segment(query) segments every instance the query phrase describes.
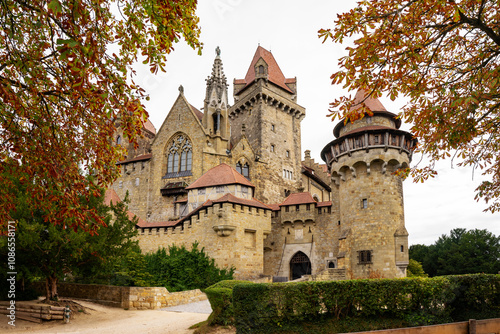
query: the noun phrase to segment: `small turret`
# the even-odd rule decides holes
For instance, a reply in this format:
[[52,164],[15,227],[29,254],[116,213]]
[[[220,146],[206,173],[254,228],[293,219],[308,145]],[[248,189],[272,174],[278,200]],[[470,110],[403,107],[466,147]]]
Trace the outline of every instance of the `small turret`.
[[399,169],[408,167],[416,141],[410,133],[400,130],[401,121],[396,115],[386,110],[382,104],[376,99],[368,97],[361,89],[356,95],[355,102],[363,104],[373,113],[352,123],[341,121],[334,128],[335,139],[324,147],[321,153],[322,159],[327,163],[332,179],[336,184],[342,230],[339,242],[339,266],[349,270],[357,278],[365,278],[371,275],[380,275],[388,278],[406,276],[406,268],[408,264],[408,233],[405,229],[402,180],[395,172]]

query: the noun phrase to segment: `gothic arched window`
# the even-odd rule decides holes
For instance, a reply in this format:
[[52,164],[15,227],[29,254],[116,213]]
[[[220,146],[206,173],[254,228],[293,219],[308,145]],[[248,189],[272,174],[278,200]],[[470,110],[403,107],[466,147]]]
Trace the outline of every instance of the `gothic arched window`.
[[239,161],[236,165],[236,170],[245,177],[245,178],[250,179],[249,176],[249,166],[246,162],[243,164],[240,162]]
[[245,163],[243,166],[242,170],[242,174],[245,178],[249,179],[249,167],[248,163]]
[[167,152],[167,173],[166,177],[175,177],[191,175],[190,173],[192,166],[192,145],[190,141],[187,136],[183,134],[179,134],[171,141],[168,147]]
[[119,134],[116,139],[116,144],[119,145],[121,144],[121,137]]

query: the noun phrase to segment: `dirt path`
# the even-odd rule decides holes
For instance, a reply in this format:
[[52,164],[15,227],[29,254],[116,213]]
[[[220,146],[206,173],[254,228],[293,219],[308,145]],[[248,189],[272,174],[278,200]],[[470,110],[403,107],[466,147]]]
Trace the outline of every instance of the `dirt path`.
[[36,333],[53,334],[62,333],[85,334],[128,334],[190,334],[194,331],[187,328],[208,318],[208,314],[194,313],[185,313],[171,312],[156,310],[132,311],[113,308],[91,303],[78,301],[84,306],[91,308],[89,314],[79,313],[74,315],[69,324],[64,324],[62,320],[46,321],[42,324],[38,324],[21,320],[16,320],[16,327],[8,326],[6,317],[0,320],[0,333]]

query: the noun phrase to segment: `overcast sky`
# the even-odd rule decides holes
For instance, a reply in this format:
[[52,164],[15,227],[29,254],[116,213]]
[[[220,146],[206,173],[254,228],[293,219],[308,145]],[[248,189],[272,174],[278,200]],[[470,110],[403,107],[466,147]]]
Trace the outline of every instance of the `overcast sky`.
[[[175,51],[168,56],[166,72],[154,76],[139,66],[137,81],[145,88],[151,99],[146,105],[152,123],[159,129],[178,95],[178,86],[183,84],[184,93],[189,102],[198,108],[202,109],[206,85],[205,79],[210,75],[215,54],[215,48],[219,45],[224,69],[229,85],[230,106],[232,103],[233,78],[243,79],[259,44],[272,52],[286,78],[298,77],[298,103],[306,109],[306,117],[302,122],[302,152],[309,149],[313,158],[318,162],[323,163],[319,155],[323,147],[334,138],[332,132],[334,125],[326,116],[329,103],[346,92],[339,87],[331,85],[330,75],[336,71],[339,58],[346,55],[345,45],[337,45],[328,40],[323,45],[317,35],[319,28],[331,28],[338,13],[344,12],[355,6],[355,0],[315,0],[307,2],[295,0],[281,1],[249,0],[199,0],[197,13],[200,18],[204,48],[201,56],[181,42],[175,46]],[[449,234],[451,229],[459,227],[469,229],[476,228],[487,229],[496,235],[500,235],[500,214],[483,213],[486,203],[474,201],[474,190],[480,182],[480,172],[453,166],[449,160],[438,165],[439,176],[424,183],[415,184],[410,178],[404,182],[405,220],[410,244],[432,244],[443,234]],[[392,101],[382,98],[381,102],[390,112],[397,113],[405,101]],[[418,156],[413,159],[412,165],[421,160]],[[402,127],[408,131],[411,125],[407,124]]]

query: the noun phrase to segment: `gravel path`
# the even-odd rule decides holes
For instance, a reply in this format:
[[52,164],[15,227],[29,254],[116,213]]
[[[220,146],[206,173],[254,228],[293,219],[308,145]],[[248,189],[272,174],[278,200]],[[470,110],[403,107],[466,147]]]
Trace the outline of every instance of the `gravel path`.
[[200,313],[205,314],[209,314],[213,311],[212,310],[211,306],[208,300],[204,300],[204,301],[197,302],[181,305],[171,307],[163,308],[162,307],[161,311],[177,312]]

